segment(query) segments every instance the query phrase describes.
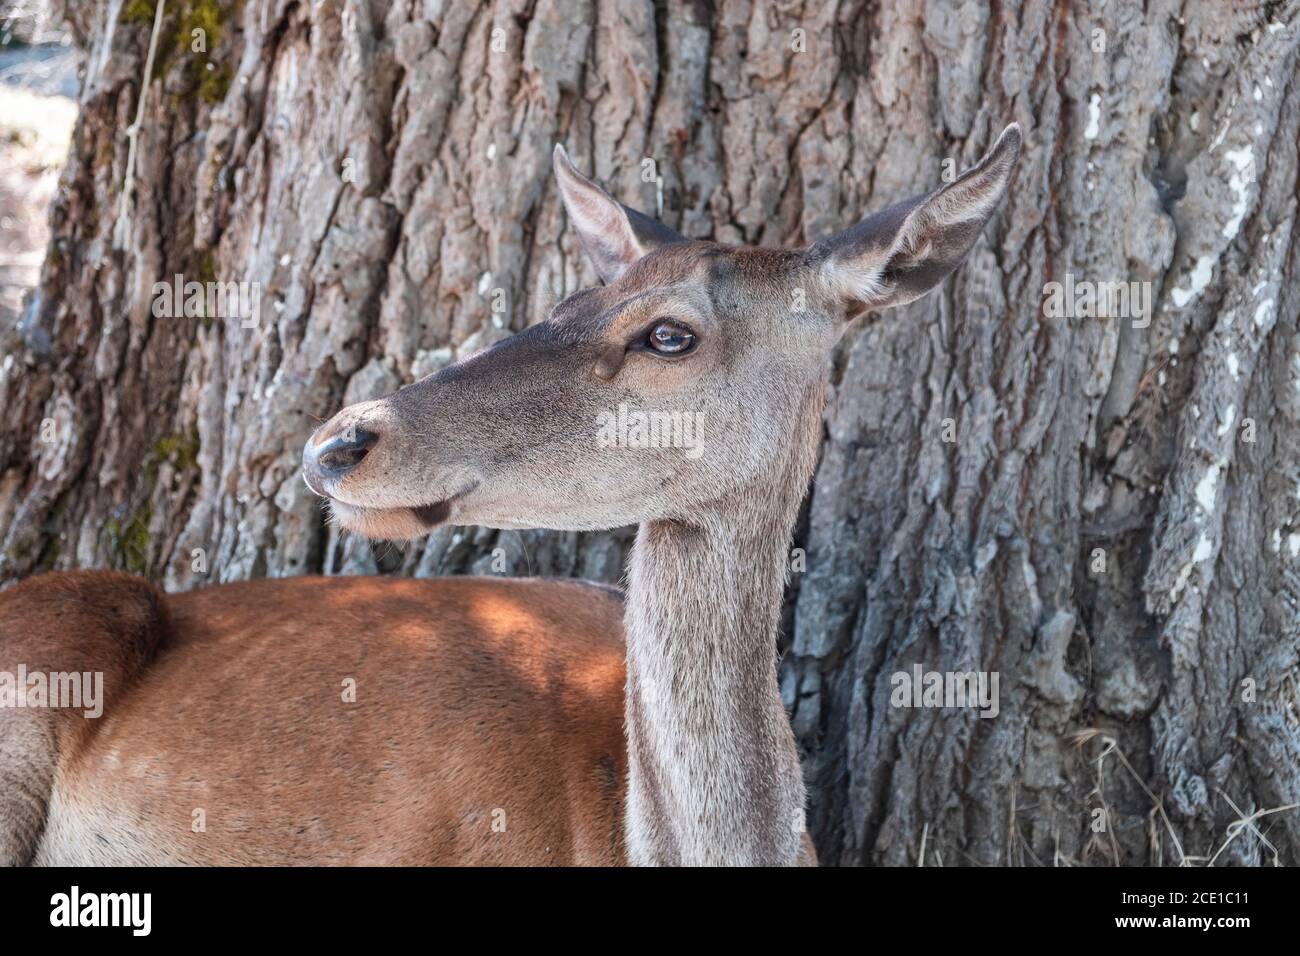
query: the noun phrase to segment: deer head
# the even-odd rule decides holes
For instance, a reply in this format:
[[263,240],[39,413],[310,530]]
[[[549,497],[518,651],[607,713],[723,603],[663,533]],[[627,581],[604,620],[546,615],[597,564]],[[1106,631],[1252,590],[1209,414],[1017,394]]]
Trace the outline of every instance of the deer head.
[[943,188],[893,206],[822,242],[789,251],[692,241],[617,201],[578,172],[558,145],[553,167],[569,220],[605,284],[570,295],[543,322],[386,397],[349,406],[316,431],[304,449],[304,477],[311,490],[329,499],[338,522],[375,538],[417,538],[444,521],[501,528],[603,529],[656,520],[692,521],[702,508],[752,487],[764,487],[779,448],[794,440],[816,442],[816,419],[804,413],[828,374],[828,357],[850,314],[910,302],[936,286],[963,261],[1006,189],[1022,142],[1019,126],[1011,125],[980,163]]

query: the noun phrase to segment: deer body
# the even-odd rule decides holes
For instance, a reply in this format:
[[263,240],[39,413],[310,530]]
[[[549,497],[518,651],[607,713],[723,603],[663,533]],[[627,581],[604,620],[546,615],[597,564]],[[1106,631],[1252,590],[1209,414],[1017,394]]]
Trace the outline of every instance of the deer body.
[[[113,639],[156,644],[150,661],[109,681],[109,699],[98,721],[54,710],[0,710],[4,740],[15,739],[17,722],[54,724],[57,757],[43,821],[27,829],[24,848],[9,847],[8,861],[56,865],[320,865],[355,864],[615,865],[622,862],[624,788],[622,599],[614,590],[571,582],[461,578],[426,581],[303,578],[233,584],[165,597],[139,578],[90,572],[34,578],[0,595],[0,626],[7,651],[21,634],[27,647],[64,640],[63,627],[112,629],[112,607],[130,616],[135,605],[164,611],[136,615],[153,623]],[[16,789],[0,788],[0,839],[14,827]],[[32,662],[53,669],[59,662],[36,653]]]
[[[830,354],[850,311],[905,303],[926,293],[962,262],[1005,192],[1021,143],[1013,125],[976,166],[942,189],[892,207],[827,240],[799,250],[739,248],[689,240],[617,202],[577,172],[557,147],[556,176],[570,222],[606,285],[571,295],[545,321],[387,397],[347,407],[316,431],[304,449],[304,478],[346,529],[373,537],[416,538],[442,523],[585,530],[639,524],[624,607],[606,591],[558,582],[278,580],[168,597],[115,576],[54,576],[0,594],[0,662],[87,660],[116,676],[103,724],[0,710],[0,784],[0,859],[47,862],[284,862],[764,864],[811,862],[797,749],[777,689],[775,645],[790,534],[815,464]],[[600,425],[616,407],[703,423],[692,447],[609,439]],[[79,625],[40,628],[41,613],[58,607]],[[354,670],[356,703],[338,700]]]

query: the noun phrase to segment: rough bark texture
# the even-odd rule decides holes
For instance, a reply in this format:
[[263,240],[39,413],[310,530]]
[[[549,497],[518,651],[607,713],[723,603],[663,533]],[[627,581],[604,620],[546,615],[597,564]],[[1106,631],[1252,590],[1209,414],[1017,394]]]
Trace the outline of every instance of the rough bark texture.
[[[23,323],[5,333],[0,383],[0,581],[52,567],[113,566],[144,572],[177,589],[245,577],[309,572],[510,573],[619,578],[629,533],[575,535],[446,529],[401,550],[338,538],[297,476],[299,450],[318,417],[421,376],[455,357],[542,318],[557,299],[595,279],[560,211],[548,166],[557,139],[615,193],[689,235],[765,245],[806,242],[941,181],[947,159],[966,166],[1010,119],[1025,124],[1027,143],[1011,196],[964,268],[935,295],[852,328],[838,355],[821,462],[796,545],[782,679],[812,790],[811,825],[824,862],[934,865],[1168,863],[1240,863],[1300,863],[1300,810],[1269,814],[1239,832],[1232,821],[1300,801],[1297,659],[1300,625],[1300,245],[1294,235],[1300,126],[1297,2],[982,2],[692,3],[169,1],[151,79],[142,85],[154,4],[101,0],[70,5],[87,64],[73,151],[52,211],[53,243]],[[152,283],[173,276],[262,284],[261,323],[151,315]],[[997,670],[1001,712],[890,707],[891,675],[917,665],[932,671]],[[1152,322],[1045,315],[1044,286],[1067,275],[1096,282],[1151,281]],[[145,93],[129,221],[119,223],[130,124]],[[192,30],[205,30],[206,52],[191,52]]]

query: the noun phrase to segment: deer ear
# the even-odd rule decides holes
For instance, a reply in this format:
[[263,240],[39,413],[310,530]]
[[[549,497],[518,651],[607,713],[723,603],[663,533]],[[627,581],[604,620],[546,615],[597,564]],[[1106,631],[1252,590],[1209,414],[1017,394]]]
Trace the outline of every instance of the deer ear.
[[982,160],[953,182],[933,192],[907,200],[873,215],[838,235],[818,243],[809,249],[809,259],[834,295],[840,297],[853,312],[905,304],[926,294],[957,268],[965,258],[1006,191],[1020,151],[1022,136],[1018,123],[1008,126]]
[[595,268],[606,284],[614,282],[635,262],[654,248],[668,243],[685,242],[685,238],[661,223],[616,201],[602,189],[577,171],[561,145],[557,144],[554,151],[553,166],[566,212]]

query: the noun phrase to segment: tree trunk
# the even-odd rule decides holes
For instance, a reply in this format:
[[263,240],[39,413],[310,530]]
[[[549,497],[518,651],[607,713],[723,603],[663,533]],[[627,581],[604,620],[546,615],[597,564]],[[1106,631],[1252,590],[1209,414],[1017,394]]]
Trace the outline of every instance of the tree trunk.
[[[933,296],[852,326],[837,356],[823,452],[792,562],[782,683],[806,760],[813,832],[824,862],[945,865],[1206,863],[1300,863],[1300,783],[1300,353],[1300,246],[1295,239],[1300,92],[1296,77],[1300,3],[1091,2],[660,3],[169,0],[145,83],[155,4],[147,0],[103,0],[68,5],[86,59],[79,124],[52,214],[52,241],[39,286],[18,328],[5,329],[0,391],[8,427],[0,441],[0,580],[61,567],[127,567],[182,589],[216,581],[307,573],[506,573],[619,579],[630,532],[579,535],[443,528],[415,546],[377,547],[336,533],[298,476],[299,452],[313,425],[345,403],[379,395],[542,318],[563,295],[597,280],[565,223],[548,170],[556,140],[619,197],[693,237],[769,245],[804,243],[937,183],[978,156],[1007,121],[1021,121],[1028,137],[1011,195],[964,267]],[[999,709],[893,707],[894,674],[996,671]],[[257,316],[155,315],[155,283],[173,278],[260,286]],[[1111,318],[1051,307],[1050,283],[1151,283],[1147,316]],[[136,150],[128,136],[143,97]]]

